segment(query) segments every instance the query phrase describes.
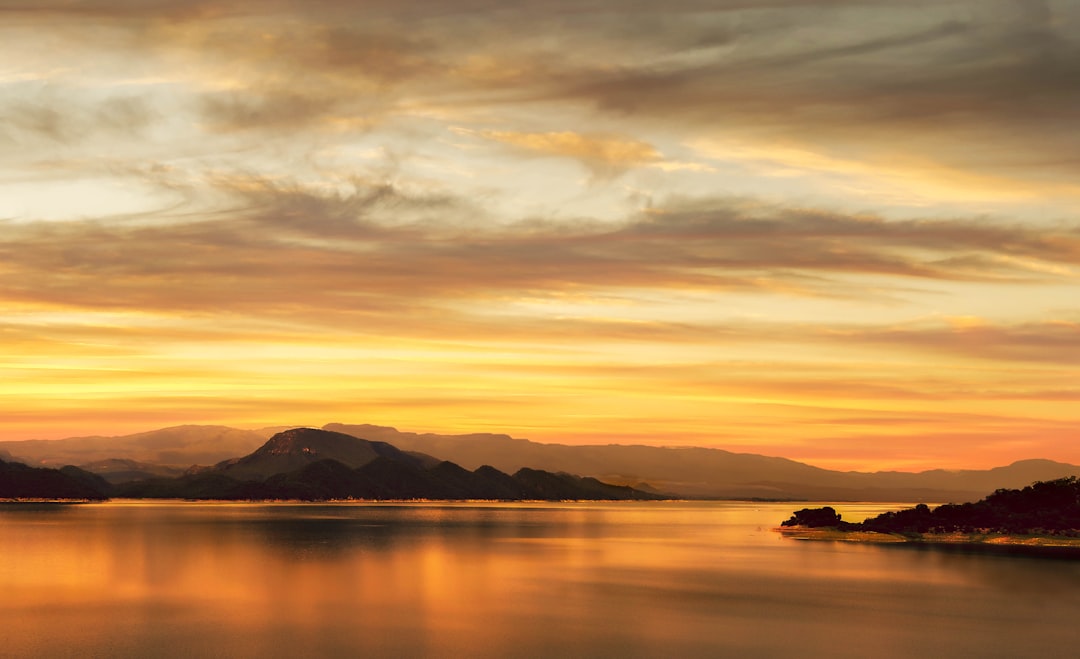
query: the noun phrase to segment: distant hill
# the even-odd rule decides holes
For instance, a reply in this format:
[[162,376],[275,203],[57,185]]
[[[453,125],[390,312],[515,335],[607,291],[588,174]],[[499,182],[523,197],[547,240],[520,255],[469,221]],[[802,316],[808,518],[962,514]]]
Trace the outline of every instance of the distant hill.
[[263,480],[272,475],[295,471],[312,463],[325,460],[334,460],[350,468],[362,467],[376,459],[382,457],[416,466],[438,464],[441,460],[422,454],[408,454],[385,442],[371,441],[346,434],[329,431],[306,428],[295,428],[276,434],[258,449],[249,455],[224,461],[215,466],[214,470],[236,480]]
[[604,484],[594,479],[523,469],[511,476],[486,465],[470,472],[455,464],[420,454],[404,452],[384,442],[372,442],[340,433],[301,427],[277,434],[254,452],[241,458],[225,461],[211,468],[193,470],[180,478],[158,478],[121,484],[114,489],[117,496],[139,498],[241,499],[448,499],[641,500],[661,498],[629,487]]
[[78,465],[79,469],[98,475],[108,482],[114,484],[160,477],[172,478],[182,476],[185,472],[184,468],[140,462],[133,460],[118,458],[112,458]]
[[578,446],[539,443],[497,434],[440,435],[403,432],[387,426],[333,424],[323,426],[328,430],[391,443],[401,449],[424,452],[453,461],[469,469],[486,464],[509,473],[527,467],[556,472],[586,473],[611,483],[644,484],[656,490],[690,497],[849,501],[913,501],[952,502],[972,501],[997,488],[1020,487],[1037,480],[1050,480],[1080,474],[1079,466],[1044,460],[1027,460],[988,470],[934,470],[916,473],[898,472],[842,472],[823,469],[786,459],[707,448],[677,448],[631,445],[600,445]]
[[29,440],[0,442],[0,450],[36,466],[89,465],[111,459],[124,459],[146,464],[186,468],[198,464],[212,464],[240,455],[245,455],[261,445],[270,436],[258,431],[240,430],[223,426],[185,425],[129,435],[108,437],[98,436],[77,437],[55,440]]
[[107,498],[104,490],[108,490],[108,484],[92,474],[73,467],[66,467],[62,470],[32,467],[19,463],[8,462],[0,460],[0,499],[58,499],[99,500]]

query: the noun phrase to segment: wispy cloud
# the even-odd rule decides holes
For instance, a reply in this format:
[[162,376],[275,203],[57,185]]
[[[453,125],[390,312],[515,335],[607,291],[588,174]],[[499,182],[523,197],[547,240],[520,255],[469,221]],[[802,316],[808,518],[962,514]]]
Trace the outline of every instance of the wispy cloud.
[[7,299],[79,306],[123,306],[163,308],[265,308],[277,305],[332,309],[349,306],[349,299],[395,306],[408,297],[411,301],[488,298],[519,294],[536,296],[617,289],[775,290],[779,282],[805,295],[829,294],[835,275],[870,274],[895,278],[1028,284],[1071,279],[1080,261],[1080,229],[1069,225],[1040,229],[980,219],[915,219],[894,221],[736,200],[714,199],[673,201],[614,224],[595,222],[521,221],[488,226],[476,223],[477,204],[446,194],[409,194],[389,184],[354,183],[350,191],[329,193],[259,178],[229,177],[210,181],[233,201],[227,213],[163,222],[93,220],[9,225],[0,239],[0,253],[12,283],[6,289]]
[[902,349],[974,357],[997,362],[1039,362],[1051,364],[1080,364],[1080,322],[1073,320],[1049,320],[1049,321],[1001,326],[982,323],[958,325],[939,324],[935,326],[859,329],[843,332],[843,337],[856,343],[872,343],[895,346]]
[[1069,278],[1080,261],[1080,230],[1067,225],[1051,231],[977,220],[918,220],[895,221],[721,199],[675,202],[669,208],[657,207],[616,224],[524,221],[487,227],[470,221],[476,205],[449,195],[409,195],[391,185],[356,185],[348,194],[322,193],[298,185],[235,177],[213,182],[237,202],[225,215],[162,223],[96,220],[8,225],[0,242],[0,253],[12,281],[4,293],[9,300],[90,307],[253,309],[281,306],[333,310],[361,303],[390,307],[446,300],[600,292],[609,289],[777,290],[773,284],[784,283],[804,295],[830,294],[833,275],[870,274],[896,278],[1029,284]]

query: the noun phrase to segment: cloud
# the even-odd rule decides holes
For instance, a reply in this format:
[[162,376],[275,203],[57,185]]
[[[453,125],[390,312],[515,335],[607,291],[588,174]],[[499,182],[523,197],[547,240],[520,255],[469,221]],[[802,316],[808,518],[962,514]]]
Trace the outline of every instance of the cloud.
[[1047,320],[1036,322],[995,325],[985,323],[973,324],[902,327],[862,328],[836,331],[831,338],[840,338],[863,344],[891,345],[900,348],[1001,362],[1023,362],[1053,364],[1080,364],[1080,322],[1065,320]]
[[310,94],[267,91],[255,94],[234,92],[206,93],[202,98],[200,113],[205,124],[213,131],[231,132],[258,129],[294,129],[300,126],[316,124],[326,120],[328,114],[334,111],[334,100],[320,99]]
[[565,157],[579,160],[597,176],[607,178],[631,168],[660,161],[662,157],[656,148],[644,141],[610,135],[585,135],[570,131],[531,133],[511,131],[486,130],[478,132],[481,136],[535,154]]
[[108,139],[127,138],[138,139],[159,115],[145,99],[133,95],[115,96],[99,101],[83,99],[75,89],[45,88],[36,93],[0,102],[0,123],[10,139],[29,144],[45,140],[62,143],[74,142],[93,137],[104,137]]
[[719,292],[748,291],[814,296],[843,294],[863,298],[881,296],[883,282],[861,291],[843,276],[860,275],[888,276],[899,289],[905,280],[991,282],[1018,285],[1070,280],[1072,269],[1080,264],[1080,229],[1065,224],[1051,231],[980,220],[887,220],[742,200],[673,200],[618,223],[539,221],[483,223],[484,210],[475,203],[446,193],[411,191],[388,184],[355,180],[350,191],[326,191],[299,184],[234,175],[205,181],[230,200],[228,213],[207,212],[197,217],[8,224],[0,239],[0,259],[5,265],[5,298],[10,302],[48,304],[86,308],[133,308],[258,313],[276,309],[314,314],[446,307],[449,302],[571,296],[589,297],[649,290]]
[[[1068,127],[1080,95],[1067,81],[1080,75],[1076,26],[1080,17],[1060,6],[1042,13],[1011,15],[1005,3],[966,16],[951,5],[914,13],[909,5],[884,3],[844,8],[820,5],[774,6],[752,14],[713,13],[697,19],[729,32],[731,47],[702,51],[687,20],[665,34],[663,43],[644,37],[634,45],[654,57],[586,60],[556,54],[535,68],[507,102],[587,103],[601,117],[616,117],[669,127],[683,121],[688,130],[736,133],[806,145],[818,151],[869,157],[882,161],[918,161],[1034,182],[1052,180],[1065,184],[1076,178],[1076,140]],[[612,17],[600,39],[614,52],[619,46],[619,20]]]
[[[277,131],[321,125],[334,115],[368,126],[374,121],[421,111],[463,112],[478,121],[471,128],[537,153],[574,156],[596,169],[652,158],[645,141],[624,128],[663,128],[690,138],[738,133],[768,142],[784,141],[832,155],[980,173],[1028,185],[1052,182],[1067,186],[1076,180],[1078,138],[1071,129],[1080,93],[1072,82],[1080,75],[1080,16],[1069,5],[1050,3],[962,3],[913,5],[901,2],[706,2],[678,0],[657,7],[643,2],[548,3],[526,6],[466,0],[438,3],[341,3],[127,2],[35,3],[5,7],[12,29],[39,31],[34,21],[83,21],[88,29],[70,33],[62,48],[77,50],[80,42],[113,57],[113,68],[148,60],[191,86],[211,130],[264,128]],[[43,107],[36,121],[47,132],[51,121]],[[615,142],[604,134],[618,121]],[[505,128],[509,115],[526,121]]]

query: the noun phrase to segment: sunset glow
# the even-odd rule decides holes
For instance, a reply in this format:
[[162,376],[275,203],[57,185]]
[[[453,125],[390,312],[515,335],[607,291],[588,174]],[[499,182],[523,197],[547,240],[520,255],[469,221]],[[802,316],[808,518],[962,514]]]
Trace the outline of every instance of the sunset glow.
[[786,457],[837,470],[984,468],[1037,457],[1080,464],[1080,130],[1080,4],[1073,2],[594,2],[501,3],[470,0],[384,2],[177,0],[0,3],[0,440],[122,434],[181,424],[221,424],[243,428],[364,422],[439,433],[499,432],[543,442],[695,445]]

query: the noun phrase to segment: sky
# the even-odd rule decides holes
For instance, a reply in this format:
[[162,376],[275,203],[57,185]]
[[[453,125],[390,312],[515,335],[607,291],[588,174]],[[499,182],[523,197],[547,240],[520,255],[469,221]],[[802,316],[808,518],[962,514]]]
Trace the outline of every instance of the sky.
[[369,423],[440,433],[501,432],[542,442],[695,445],[786,457],[829,468],[866,470],[989,467],[1031,457],[1080,463],[1080,7],[1075,1],[585,0],[510,3],[490,0],[261,0],[0,0],[0,440],[122,434],[187,423],[244,427]]

